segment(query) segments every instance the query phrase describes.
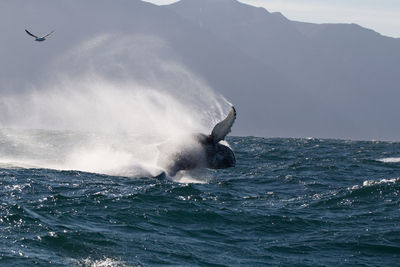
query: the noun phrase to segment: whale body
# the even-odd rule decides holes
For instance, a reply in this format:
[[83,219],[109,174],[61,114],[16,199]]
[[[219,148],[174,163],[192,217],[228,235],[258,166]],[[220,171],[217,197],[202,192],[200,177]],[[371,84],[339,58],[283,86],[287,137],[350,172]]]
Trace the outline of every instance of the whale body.
[[215,125],[210,135],[202,134],[196,134],[176,140],[171,140],[159,146],[159,156],[157,161],[157,165],[164,169],[167,174],[171,177],[175,176],[180,170],[191,170],[201,168],[222,169],[236,166],[236,159],[234,153],[224,140],[230,131],[233,124],[236,118],[236,110],[232,105],[230,112],[224,120]]

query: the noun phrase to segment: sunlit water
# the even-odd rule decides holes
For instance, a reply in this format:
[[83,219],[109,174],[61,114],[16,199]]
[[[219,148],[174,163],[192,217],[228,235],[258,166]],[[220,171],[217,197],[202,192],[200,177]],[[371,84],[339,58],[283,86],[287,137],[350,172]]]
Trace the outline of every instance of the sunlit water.
[[[107,175],[95,170],[88,172],[47,168],[24,165],[20,159],[35,158],[24,154],[24,149],[15,144],[14,148],[2,138],[1,154],[4,160],[7,150],[10,161],[1,163],[0,170],[1,197],[0,216],[0,266],[8,266],[135,266],[164,265],[197,266],[264,266],[268,265],[303,266],[350,265],[391,266],[398,264],[400,256],[400,211],[399,207],[400,179],[400,143],[305,139],[268,139],[248,137],[228,138],[237,156],[237,167],[218,171],[210,170],[184,175],[174,180],[166,179],[160,180],[144,177],[131,178],[118,175]],[[61,159],[49,151],[47,163]],[[66,132],[53,133],[49,137],[62,139]],[[113,160],[105,153],[106,160]]]

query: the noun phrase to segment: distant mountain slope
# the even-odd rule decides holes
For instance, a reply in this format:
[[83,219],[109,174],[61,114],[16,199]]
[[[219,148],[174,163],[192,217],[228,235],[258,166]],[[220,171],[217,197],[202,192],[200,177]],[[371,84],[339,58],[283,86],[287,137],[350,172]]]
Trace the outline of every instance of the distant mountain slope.
[[[296,110],[305,112],[302,120],[303,126],[297,124],[299,114],[293,114],[293,127],[287,130],[288,135],[301,135],[364,138],[397,138],[400,133],[400,128],[396,124],[393,115],[400,111],[398,100],[400,96],[400,39],[385,37],[377,33],[354,24],[317,24],[297,22],[288,20],[279,13],[271,13],[264,9],[246,5],[234,0],[183,0],[168,6],[169,8],[203,29],[210,31],[230,44],[237,47],[256,60],[262,62],[278,72],[297,88],[292,88],[294,93],[300,90],[310,97],[306,104],[308,108],[301,107],[294,98],[288,99],[282,106],[297,106]],[[266,124],[263,130],[267,134],[271,129]],[[267,89],[264,96],[268,96]]]
[[[118,63],[123,63],[124,72],[134,79],[144,83],[150,83],[162,78],[160,73],[146,65],[145,54],[137,54],[137,50],[152,53],[147,48],[151,43],[138,43],[131,47],[125,47],[126,57],[121,59],[119,52],[108,62],[100,61],[104,54],[112,55],[112,51],[105,50],[91,51],[89,56],[84,53],[78,58],[69,54],[70,50],[90,39],[109,34],[117,36],[110,43],[110,49],[116,49],[112,42],[118,42],[122,36],[152,36],[162,40],[167,44],[158,55],[149,54],[148,62],[154,56],[162,56],[164,61],[180,62],[202,79],[206,80],[212,87],[232,101],[240,112],[240,118],[235,125],[234,133],[241,135],[263,135],[262,131],[264,127],[260,122],[269,116],[279,125],[283,121],[271,115],[278,108],[277,104],[286,98],[287,90],[294,87],[274,70],[263,63],[254,59],[236,47],[231,45],[214,34],[195,25],[173,12],[165,8],[139,1],[122,0],[114,1],[88,0],[83,2],[72,0],[61,5],[55,1],[43,0],[33,3],[22,0],[5,3],[0,21],[8,21],[0,24],[0,28],[6,34],[2,35],[8,40],[0,49],[3,61],[0,65],[1,73],[5,75],[0,78],[0,88],[1,92],[30,89],[30,84],[46,81],[48,71],[84,72],[93,69],[102,75],[119,76]],[[56,29],[53,37],[42,44],[35,43],[22,31],[28,25],[33,29],[47,29],[50,25]],[[4,9],[10,14],[23,14],[22,20],[6,16]],[[60,56],[64,58],[62,64],[54,65]],[[264,98],[268,83],[268,98]],[[7,25],[11,25],[12,30]]]
[[[84,1],[72,0],[61,2],[50,0],[29,1],[25,0],[0,1],[0,26],[2,44],[0,48],[0,90],[1,94],[27,89],[31,83],[38,83],[49,78],[48,73],[62,68],[78,72],[93,67],[102,74],[115,78],[121,76],[121,61],[125,75],[142,82],[153,82],[169,72],[161,74],[149,68],[152,57],[161,57],[164,61],[179,62],[223,95],[237,107],[238,118],[233,128],[233,134],[237,135],[317,137],[327,137],[365,139],[379,138],[400,140],[400,125],[396,122],[400,107],[397,103],[400,98],[400,40],[385,37],[356,25],[314,24],[289,21],[279,13],[273,13],[231,0],[184,0],[168,6],[158,6],[137,0],[88,0]],[[166,44],[159,53],[153,55],[147,46],[156,44],[137,42],[132,46],[124,47],[126,56],[117,53],[108,63],[100,61],[105,54],[113,55],[114,43],[128,36],[149,36]],[[106,46],[80,58],[71,57],[70,50],[102,36],[111,36],[109,50]],[[24,32],[25,27],[40,34],[54,28],[56,32],[46,41],[41,44],[35,43]],[[53,63],[60,57],[64,58],[62,67]],[[89,62],[78,66],[73,62],[83,59]]]

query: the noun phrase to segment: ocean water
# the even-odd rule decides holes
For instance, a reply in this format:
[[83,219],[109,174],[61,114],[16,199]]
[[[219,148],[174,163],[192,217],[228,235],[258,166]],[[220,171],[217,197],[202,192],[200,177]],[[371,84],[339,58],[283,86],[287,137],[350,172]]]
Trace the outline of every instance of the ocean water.
[[[39,157],[25,146],[13,143],[3,133],[0,143],[0,155],[3,160],[0,164],[0,266],[155,266],[159,265],[190,266],[355,266],[400,266],[400,143],[371,141],[359,141],[233,137],[228,140],[236,154],[237,164],[236,168],[188,173],[175,180],[125,176],[52,168],[18,162],[30,153],[32,158]],[[57,153],[46,155],[50,159],[57,159]]]

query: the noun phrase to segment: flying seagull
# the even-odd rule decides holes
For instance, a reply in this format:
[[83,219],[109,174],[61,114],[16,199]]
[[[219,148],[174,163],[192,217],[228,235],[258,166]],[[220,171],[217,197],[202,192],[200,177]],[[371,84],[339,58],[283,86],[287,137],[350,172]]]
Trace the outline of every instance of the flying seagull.
[[53,33],[55,31],[53,30],[47,34],[41,37],[39,37],[31,33],[27,30],[25,28],[26,33],[31,36],[35,38],[35,41],[40,41],[38,42],[46,40],[46,36],[47,37]]

